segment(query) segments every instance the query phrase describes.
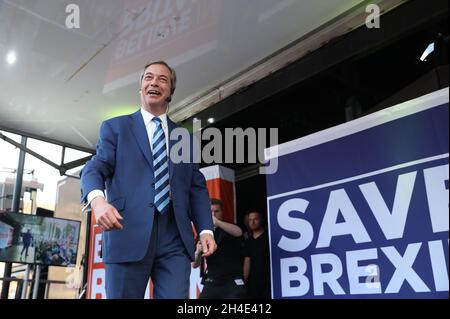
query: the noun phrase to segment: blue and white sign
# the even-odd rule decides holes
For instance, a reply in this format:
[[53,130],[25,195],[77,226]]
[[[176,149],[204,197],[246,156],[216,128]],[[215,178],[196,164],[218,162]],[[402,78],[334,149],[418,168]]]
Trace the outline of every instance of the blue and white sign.
[[267,192],[268,218],[271,250],[272,298],[449,298],[449,92],[447,88],[364,117],[278,146],[266,151],[267,160],[278,161],[278,170],[267,177]]

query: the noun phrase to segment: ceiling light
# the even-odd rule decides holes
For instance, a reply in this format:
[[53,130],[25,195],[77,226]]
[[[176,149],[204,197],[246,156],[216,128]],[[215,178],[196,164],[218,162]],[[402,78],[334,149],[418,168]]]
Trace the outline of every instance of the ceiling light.
[[7,63],[11,65],[15,63],[17,59],[16,55],[14,51],[11,51],[7,54],[6,59]]
[[430,53],[431,54],[434,50],[434,42],[432,43],[430,43],[423,53],[421,57],[420,58],[421,61],[426,61],[426,59]]

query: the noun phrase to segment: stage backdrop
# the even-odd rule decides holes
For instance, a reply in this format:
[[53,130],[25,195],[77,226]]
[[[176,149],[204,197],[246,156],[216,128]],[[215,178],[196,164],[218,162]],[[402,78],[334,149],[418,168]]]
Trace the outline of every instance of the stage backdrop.
[[[218,165],[213,166],[202,168],[201,171],[205,177],[209,194],[211,198],[216,198],[221,199],[224,207],[224,219],[230,222],[236,221],[234,171]],[[96,225],[92,214],[91,222],[90,243],[89,252],[87,299],[102,299],[106,298],[104,282],[105,274],[105,267],[100,254],[101,249],[102,233],[101,228]],[[189,298],[197,299],[203,287],[200,277],[200,268],[191,270]],[[150,282],[146,294],[146,298],[152,298],[152,286]],[[195,229],[192,230],[195,234]]]
[[320,132],[278,146],[278,155],[274,155],[274,148],[265,151],[269,161],[279,161],[276,174],[267,175],[267,199],[271,253],[272,291],[273,298],[449,298],[448,264],[449,256],[449,93],[447,88]]

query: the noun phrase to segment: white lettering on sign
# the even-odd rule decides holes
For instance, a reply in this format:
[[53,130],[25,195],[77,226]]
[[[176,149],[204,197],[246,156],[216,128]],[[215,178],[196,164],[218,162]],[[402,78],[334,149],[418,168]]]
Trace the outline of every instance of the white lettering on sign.
[[[358,187],[360,194],[367,204],[362,212],[357,209],[350,195],[355,196],[355,192],[341,188],[330,191],[318,234],[314,234],[314,228],[307,219],[309,213],[320,214],[320,211],[308,212],[311,206],[311,199],[297,198],[290,198],[280,205],[276,215],[278,224],[286,232],[280,236],[277,247],[289,253],[304,252],[302,256],[280,258],[281,291],[283,297],[304,296],[312,291],[315,296],[327,295],[327,289],[335,295],[386,294],[397,294],[405,285],[417,293],[449,290],[448,276],[448,240],[433,240],[426,242],[415,242],[396,246],[398,242],[382,247],[366,247],[373,242],[369,233],[377,230],[371,225],[365,225],[360,216],[364,214],[372,214],[375,225],[388,241],[402,239],[408,230],[408,218],[417,218],[417,214],[425,214],[423,230],[435,234],[449,231],[449,165],[445,164],[418,171],[398,174],[394,194],[386,194],[375,181],[361,183]],[[355,244],[364,244],[364,249],[345,251],[345,260],[341,260],[344,256],[334,252],[317,253],[305,255],[312,250],[333,247],[333,242],[342,236],[349,236]],[[422,257],[429,259],[427,263],[433,276],[433,282],[425,282],[421,276],[422,268],[414,267],[416,259],[423,263]],[[415,196],[421,196],[428,201],[428,210],[414,211],[414,217],[409,217],[413,213],[410,208]],[[379,266],[390,264],[387,271]]]

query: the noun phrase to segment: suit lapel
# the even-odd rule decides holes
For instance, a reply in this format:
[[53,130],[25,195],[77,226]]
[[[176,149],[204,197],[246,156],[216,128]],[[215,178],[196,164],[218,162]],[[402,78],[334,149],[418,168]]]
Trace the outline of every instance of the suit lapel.
[[169,162],[169,180],[172,181],[172,179],[175,167],[176,167],[170,157],[170,153],[173,146],[177,141],[171,140],[170,138],[170,134],[172,131],[174,129],[178,126],[168,118],[170,117],[167,117],[168,128],[169,140],[169,146],[168,150],[169,152],[168,156]]
[[132,119],[132,131],[141,150],[143,154],[151,168],[153,171],[153,162],[152,155],[146,128],[144,122],[141,112],[140,110],[131,115]]

